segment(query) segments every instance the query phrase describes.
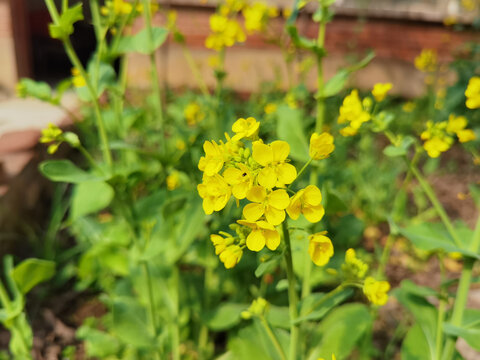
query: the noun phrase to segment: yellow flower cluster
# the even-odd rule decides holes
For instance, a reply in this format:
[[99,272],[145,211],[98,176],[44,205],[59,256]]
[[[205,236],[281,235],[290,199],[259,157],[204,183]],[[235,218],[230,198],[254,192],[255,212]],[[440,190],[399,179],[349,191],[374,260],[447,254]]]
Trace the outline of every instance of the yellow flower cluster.
[[241,315],[243,319],[249,319],[253,317],[254,316],[262,316],[268,311],[269,305],[269,304],[266,299],[260,297],[256,299],[255,299],[247,310],[242,312]]
[[372,92],[373,97],[374,97],[377,102],[380,102],[384,100],[388,92],[392,89],[393,85],[390,83],[378,83],[374,85]]
[[218,12],[210,16],[210,21],[209,19],[211,34],[205,39],[205,46],[208,48],[219,52],[226,47],[230,47],[239,42],[244,42],[246,38],[245,32],[236,18],[237,14],[244,8],[245,4],[242,0],[227,0],[224,4],[219,7]]
[[54,154],[57,150],[59,146],[63,141],[62,137],[63,131],[57,126],[52,123],[49,123],[47,128],[43,129],[41,132],[41,136],[39,140],[40,143],[51,143],[46,151],[50,154]]
[[[131,14],[134,9],[133,5],[129,2],[124,0],[106,0],[105,5],[100,8],[101,14],[105,16],[116,16],[127,15]],[[152,3],[150,6],[152,13],[158,11],[159,7],[157,3]],[[135,10],[140,13],[142,13],[144,9],[143,4],[137,4]]]
[[171,191],[174,190],[180,186],[180,173],[177,171],[173,171],[172,173],[168,175],[166,179],[167,189]]
[[84,77],[83,77],[78,69],[74,67],[74,68],[71,69],[72,78],[72,82],[74,86],[74,87],[79,88],[86,86],[86,81]]
[[436,51],[431,49],[424,49],[415,59],[414,61],[415,67],[419,70],[423,72],[433,72],[437,69],[438,59]]
[[358,131],[362,124],[370,120],[371,116],[368,110],[369,110],[371,99],[367,98],[362,102],[358,94],[358,90],[353,90],[350,94],[346,96],[340,109],[340,113],[338,119],[338,124],[343,124],[347,123],[348,125],[340,130],[341,135],[346,136],[351,136],[356,135]]
[[382,306],[386,304],[388,300],[388,294],[387,294],[390,289],[390,284],[386,281],[378,281],[371,277],[367,277],[364,282],[363,291],[365,295],[372,304]]
[[[321,204],[322,198],[320,190],[315,185],[310,185],[296,193],[290,198],[285,187],[293,182],[297,176],[297,170],[289,161],[290,146],[287,142],[278,140],[268,144],[258,138],[259,122],[251,117],[238,119],[231,128],[235,134],[232,138],[226,135],[227,141],[218,144],[214,141],[205,141],[204,146],[205,156],[201,157],[198,166],[204,174],[202,183],[196,187],[203,201],[203,208],[206,214],[222,210],[233,195],[237,202],[244,199],[248,201],[242,211],[242,218],[230,227],[237,232],[236,238],[228,234],[224,237],[217,235],[211,235],[211,239],[221,260],[227,269],[235,266],[240,259],[244,248],[257,252],[262,250],[265,246],[272,251],[276,250],[280,244],[280,232],[275,228],[284,222],[287,214],[293,219],[298,219],[302,213],[309,222],[317,222],[321,220],[325,212]],[[316,264],[324,265],[333,254],[333,247],[324,233],[311,236],[309,253]],[[318,159],[327,157],[333,150],[333,137],[323,134],[313,137],[318,140],[311,148]]]
[[480,77],[472,77],[469,81],[465,94],[466,98],[467,98],[466,103],[467,108],[471,109],[475,109],[480,108]]
[[435,158],[439,156],[442,152],[446,152],[452,145],[454,141],[454,134],[458,137],[459,141],[463,143],[475,140],[476,137],[474,132],[470,129],[465,129],[468,123],[466,118],[462,116],[456,116],[452,113],[448,120],[436,123],[432,121],[427,121],[427,128],[421,135],[421,139],[425,141],[423,146],[430,157]]
[[273,18],[278,16],[278,11],[276,7],[269,6],[264,3],[260,2],[256,2],[250,5],[247,5],[243,8],[242,13],[245,19],[245,29],[250,33],[257,32],[261,32],[265,27],[269,19]]
[[350,280],[360,280],[364,278],[367,273],[369,268],[367,264],[356,256],[356,252],[352,247],[346,251],[344,264],[342,264],[342,270],[346,278]]
[[194,126],[200,122],[205,118],[205,114],[202,110],[200,106],[197,102],[193,101],[194,102],[191,102],[185,107],[184,111],[184,115],[189,126]]

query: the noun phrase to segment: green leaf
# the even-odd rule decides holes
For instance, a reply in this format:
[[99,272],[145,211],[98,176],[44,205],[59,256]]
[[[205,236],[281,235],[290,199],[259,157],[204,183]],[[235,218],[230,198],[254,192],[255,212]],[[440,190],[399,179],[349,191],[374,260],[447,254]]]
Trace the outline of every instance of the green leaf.
[[18,287],[20,291],[24,294],[28,293],[33,287],[42,282],[49,280],[55,273],[55,263],[51,261],[44,260],[32,258],[25,260],[15,267],[12,272],[11,275]]
[[384,155],[388,156],[389,157],[396,157],[403,156],[407,154],[407,152],[404,148],[395,146],[393,145],[388,145],[383,151]]
[[285,105],[281,105],[277,112],[278,116],[277,131],[279,139],[283,140],[289,143],[290,147],[290,157],[303,162],[307,162],[309,159],[309,145],[306,137],[304,133],[302,117],[303,115],[301,111],[297,109],[292,109]]
[[40,100],[50,102],[52,98],[52,90],[50,86],[45,82],[38,82],[28,78],[24,78],[19,81],[17,87],[20,97],[25,97],[29,96]]
[[283,307],[273,305],[269,305],[268,310],[266,314],[266,318],[269,324],[277,328],[282,328],[288,330],[290,329],[290,319],[289,308],[285,306]]
[[78,21],[83,20],[83,16],[82,3],[77,3],[77,4],[67,9],[61,13],[58,24],[49,24],[49,28],[50,36],[55,39],[64,39],[71,35],[74,31],[73,24]]
[[416,324],[410,328],[402,344],[401,353],[401,360],[409,360],[428,359],[432,359],[428,343],[424,333],[418,324]]
[[[400,287],[393,291],[393,295],[397,298],[399,302],[409,310],[413,315],[418,325],[421,329],[425,337],[431,357],[429,357],[433,360],[437,358],[436,349],[436,335],[437,313],[437,309],[422,296],[417,295],[418,289],[412,287],[411,283],[407,282],[402,282]],[[412,292],[412,288],[415,290]]]
[[296,319],[295,323],[300,323],[306,321],[320,320],[333,308],[341,303],[350,297],[354,292],[352,288],[348,288],[343,290],[324,300],[324,298],[329,294],[313,294],[302,301],[300,313],[300,316]]
[[240,322],[241,318],[241,312],[248,308],[248,304],[227,303],[223,303],[213,310],[206,312],[203,316],[203,321],[211,330],[216,331],[220,331],[232,328]]
[[[99,98],[107,88],[115,85],[116,79],[116,74],[114,69],[111,65],[101,61],[99,63],[96,56],[89,61],[87,69],[87,73],[97,98]],[[90,91],[87,86],[83,86],[75,89],[80,99],[87,102],[92,100],[92,96]]]
[[409,239],[419,249],[427,251],[435,251],[442,250],[448,253],[457,252],[469,257],[480,259],[480,255],[468,250],[468,244],[472,236],[472,231],[466,226],[457,224],[456,229],[460,239],[464,240],[464,244],[461,248],[456,245],[453,240],[446,231],[442,223],[422,223],[408,226],[408,227],[400,229],[400,233]]
[[[313,342],[317,345],[309,356],[309,359],[314,358],[321,358],[330,359],[333,353],[338,360],[346,359],[354,349],[365,332],[371,327],[372,319],[368,307],[362,304],[348,304],[336,308],[330,312],[328,316],[323,320],[317,328]],[[320,336],[319,340],[315,339]]]
[[70,209],[70,220],[73,221],[81,217],[101,210],[108,206],[114,197],[114,190],[110,185],[104,182],[83,182],[75,185],[73,192],[71,208]]
[[325,85],[322,93],[318,93],[318,96],[326,98],[333,96],[337,94],[342,91],[346,84],[348,80],[350,73],[347,69],[341,69],[331,78],[327,81]]
[[120,39],[118,47],[118,52],[122,54],[130,52],[137,52],[148,55],[152,53],[164,43],[166,39],[168,34],[168,30],[164,28],[160,27],[152,27],[153,37],[152,46],[150,46],[150,42],[148,30],[147,28],[144,29],[132,36],[124,36]]
[[255,276],[258,278],[262,276],[267,273],[272,273],[278,266],[282,259],[282,256],[278,254],[274,253],[269,259],[265,261],[260,263],[260,264],[255,271]]
[[77,330],[76,335],[77,338],[84,341],[86,353],[88,357],[106,358],[107,357],[116,355],[120,349],[120,344],[118,340],[114,337],[106,332],[95,329],[90,327],[86,325],[83,325]]
[[473,349],[480,351],[480,328],[467,328],[451,325],[453,324],[444,324],[443,328],[445,333],[452,336],[459,337],[463,338]]
[[145,309],[137,303],[131,299],[126,298],[114,301],[113,306],[113,332],[120,339],[127,344],[139,347],[154,347],[156,343],[154,336],[149,330],[151,328],[148,323]]
[[429,287],[417,285],[413,281],[409,280],[405,280],[403,281],[402,282],[402,288],[408,293],[422,297],[426,297],[431,296],[439,297],[440,295],[438,292],[433,289]]
[[106,180],[107,176],[99,176],[92,173],[88,173],[85,171],[79,168],[69,160],[48,160],[43,162],[39,165],[39,169],[42,174],[49,179],[56,182],[78,183],[92,181]]

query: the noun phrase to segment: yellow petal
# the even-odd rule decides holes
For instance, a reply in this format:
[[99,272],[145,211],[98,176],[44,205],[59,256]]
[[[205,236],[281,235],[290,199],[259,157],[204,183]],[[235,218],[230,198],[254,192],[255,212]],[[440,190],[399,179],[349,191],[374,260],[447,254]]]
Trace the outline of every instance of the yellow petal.
[[275,226],[281,224],[284,220],[286,215],[284,210],[279,210],[271,206],[267,206],[265,209],[265,216],[268,223]]
[[277,165],[276,170],[278,179],[278,183],[280,183],[282,187],[285,184],[289,184],[293,182],[296,178],[297,177],[297,173],[296,168],[292,165],[288,163],[285,163]]
[[250,203],[245,206],[243,210],[243,215],[247,221],[255,221],[259,219],[264,213],[265,212],[265,208],[263,204],[254,203]]
[[307,220],[312,223],[316,223],[322,219],[325,213],[325,211],[322,205],[317,205],[319,206],[304,207],[302,212]]
[[263,166],[267,166],[269,164],[273,162],[273,153],[271,147],[259,141],[257,141],[253,143],[252,150],[252,155],[254,160],[258,163]]
[[231,185],[237,184],[242,181],[242,176],[243,172],[237,168],[231,167],[229,168],[228,168],[223,172],[223,176],[227,183]]
[[209,197],[207,197],[203,199],[203,204],[202,204],[204,212],[208,215],[213,213],[214,209],[214,204],[211,198]]
[[286,191],[282,189],[281,189],[271,192],[268,196],[268,205],[280,210],[286,209],[289,205],[290,203],[290,199]]
[[232,193],[234,197],[240,200],[245,198],[248,191],[249,191],[250,187],[249,183],[247,182],[244,182],[237,184],[232,187]]
[[246,240],[246,244],[248,249],[252,251],[256,251],[257,252],[263,249],[265,245],[265,238],[261,230],[253,230],[248,236]]
[[306,204],[314,206],[316,206],[320,204],[322,200],[322,197],[320,189],[316,186],[314,185],[310,185],[305,188],[304,196],[303,194],[303,200]]
[[264,230],[264,235],[266,240],[266,244],[267,248],[273,251],[277,249],[280,243],[280,237],[279,233],[275,230]]
[[258,221],[257,221],[255,225],[259,228],[263,230],[275,230],[275,227],[267,222],[262,220]]
[[273,160],[276,162],[283,162],[288,156],[290,151],[290,147],[288,143],[284,141],[277,140],[277,141],[272,142],[270,145],[272,149],[273,153]]
[[270,189],[274,187],[276,185],[277,181],[277,175],[275,169],[271,167],[266,167],[259,172],[257,179],[258,183],[266,188]]
[[214,209],[215,211],[219,211],[223,209],[226,205],[230,197],[230,193],[229,193],[222,196],[216,197],[214,201]]
[[246,196],[249,201],[253,202],[262,203],[265,199],[267,195],[266,196],[266,191],[264,187],[260,186],[256,185],[258,186],[253,186],[248,192]]

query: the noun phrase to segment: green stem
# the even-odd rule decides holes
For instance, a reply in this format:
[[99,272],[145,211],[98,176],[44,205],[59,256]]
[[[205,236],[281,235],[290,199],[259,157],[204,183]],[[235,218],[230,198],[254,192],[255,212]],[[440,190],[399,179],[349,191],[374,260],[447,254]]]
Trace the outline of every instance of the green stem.
[[[155,106],[156,116],[158,116],[159,122],[162,130],[164,130],[164,124],[160,86],[159,77],[157,68],[156,57],[156,51],[154,50],[150,55],[150,62],[152,78],[152,85],[155,98]],[[143,0],[144,13],[145,25],[147,30],[148,36],[149,48],[152,49],[153,47],[153,31],[152,27],[151,6],[151,0]]]
[[287,188],[287,190],[289,190],[294,182],[299,178],[311,163],[313,160],[311,157],[304,165],[297,174],[296,178],[295,179]]
[[377,270],[377,277],[379,278],[383,278],[385,274],[385,269],[387,264],[390,257],[391,249],[392,249],[395,242],[395,237],[394,235],[390,233],[387,238],[387,240],[381,256],[380,263]]
[[11,307],[11,304],[10,299],[8,293],[5,288],[2,282],[0,280],[0,302],[1,302],[4,309],[8,312]]
[[[441,296],[439,300],[439,305],[437,315],[436,341],[436,356],[437,360],[441,360],[441,356],[443,341],[443,326],[445,319],[446,302],[446,298],[443,287],[441,287],[440,292]],[[439,253],[438,258],[441,275],[441,283],[444,283],[445,279],[445,268],[443,262],[443,256]]]
[[[155,303],[153,292],[152,279],[151,275],[150,270],[146,261],[142,261],[142,267],[144,268],[145,276],[147,284],[148,299],[149,305],[149,312],[150,322],[154,336],[156,337],[157,335],[158,326],[157,321],[157,317]],[[161,358],[158,349],[155,353],[155,358],[158,360]]]
[[198,67],[193,58],[190,51],[186,45],[182,44],[182,49],[183,53],[188,65],[190,68],[199,87],[199,88],[204,96],[207,97],[210,95],[208,88],[198,68]]
[[289,360],[293,360],[297,359],[297,346],[299,341],[298,337],[299,333],[299,327],[295,321],[298,316],[298,296],[296,290],[296,281],[293,268],[292,253],[290,238],[287,221],[286,219],[282,224],[283,234],[286,246],[285,255],[285,259],[287,275],[288,285],[289,310],[290,318],[290,337]]
[[[209,258],[211,257],[211,253],[207,251],[206,256],[206,265],[204,277],[204,287],[203,292],[204,290],[203,303],[203,310],[208,312],[210,305],[210,288],[211,280],[213,276],[213,270],[210,264]],[[200,360],[208,358],[207,350],[208,340],[208,327],[202,322],[199,334],[199,356]]]
[[[450,323],[455,326],[461,326],[463,318],[463,314],[466,307],[467,299],[472,277],[472,272],[475,260],[471,258],[466,258],[464,264],[456,294],[455,301],[451,318]],[[456,338],[450,336],[447,338],[443,352],[442,360],[448,360],[452,359],[455,351]],[[479,215],[469,250],[476,253],[480,250],[480,217]]]
[[407,159],[407,163],[411,170],[413,174],[416,178],[437,212],[445,226],[448,232],[458,247],[462,247],[462,244],[456,233],[456,232],[447,214],[434,192],[434,191],[430,185],[419,171],[416,166],[411,163],[408,163]]
[[[325,100],[323,92],[324,90],[323,58],[325,56],[322,54],[317,54],[317,93],[316,97],[317,107],[317,113],[315,130],[317,133],[321,133],[323,128],[325,109]],[[320,22],[318,34],[317,43],[318,48],[324,48],[326,27],[326,21],[323,20]],[[321,5],[323,12],[327,12],[328,7]]]
[[180,337],[179,322],[178,324],[179,318],[179,271],[178,266],[176,263],[173,268],[172,285],[172,290],[173,296],[172,294],[174,309],[174,317],[172,325],[172,334],[171,338],[172,354],[172,360],[180,360]]
[[260,316],[260,321],[268,335],[272,342],[279,355],[282,360],[286,360],[286,357],[284,352],[277,338],[270,327],[264,316],[262,316],[264,315]]

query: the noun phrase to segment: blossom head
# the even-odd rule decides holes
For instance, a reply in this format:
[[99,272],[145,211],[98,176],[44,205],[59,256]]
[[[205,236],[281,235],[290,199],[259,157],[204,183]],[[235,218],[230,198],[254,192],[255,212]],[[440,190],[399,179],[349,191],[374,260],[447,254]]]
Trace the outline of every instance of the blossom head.
[[391,89],[393,85],[390,83],[378,83],[374,85],[372,92],[372,94],[377,102],[380,102],[384,100],[387,94]]
[[223,209],[226,205],[231,195],[231,188],[222,176],[218,174],[214,174],[213,176],[204,176],[203,183],[198,185],[197,188],[200,196],[203,200],[203,208],[206,214],[208,215],[213,213],[213,211],[219,211]]
[[262,250],[266,245],[268,249],[273,251],[277,249],[280,243],[280,236],[278,232],[273,225],[267,222],[262,220],[253,222],[242,220],[237,220],[238,224],[246,226],[252,230],[246,239],[246,245],[249,250],[257,252]]
[[257,134],[259,129],[260,124],[254,117],[249,117],[245,119],[240,117],[232,126],[232,130],[235,134],[232,139],[232,140],[236,141],[240,140],[244,138],[250,139],[254,138]]
[[277,105],[273,103],[269,103],[265,105],[264,110],[265,114],[269,115],[275,113],[277,109]]
[[326,235],[325,237],[326,232],[320,232],[309,236],[309,243],[308,252],[310,256],[312,261],[318,266],[323,266],[327,264],[334,253],[333,245],[330,239]]
[[270,189],[275,186],[282,187],[293,182],[297,175],[296,167],[286,162],[290,151],[290,147],[288,143],[284,141],[275,141],[267,145],[260,141],[254,141],[252,148],[252,155],[254,160],[263,167],[260,171],[257,179],[259,184],[264,187]]
[[347,278],[356,279],[363,279],[367,273],[369,268],[367,264],[356,256],[356,252],[352,247],[346,251],[345,258],[345,262],[342,266],[342,270]]
[[245,165],[240,163],[235,167],[229,167],[224,171],[223,175],[227,183],[232,186],[232,193],[234,197],[240,200],[245,198],[248,192],[253,185],[254,178],[252,173],[250,169]]
[[184,115],[186,119],[189,126],[193,126],[197,124],[202,121],[205,117],[205,115],[200,106],[197,102],[191,102],[185,107],[184,111]]
[[313,133],[310,139],[309,154],[311,158],[315,160],[319,160],[327,158],[335,149],[335,145],[333,144],[334,140],[333,136],[330,134],[325,132],[321,134]]
[[79,69],[74,67],[74,68],[71,69],[72,77],[72,82],[74,86],[74,87],[79,88],[86,86],[86,81],[84,77],[81,74]]
[[288,206],[290,202],[289,196],[285,190],[281,189],[274,190],[267,194],[267,190],[263,187],[258,185],[252,187],[248,192],[246,196],[250,203],[245,206],[243,210],[243,215],[248,222],[255,222],[263,216],[265,216],[267,222],[274,226],[281,224],[285,219],[285,210]]
[[372,304],[382,306],[386,304],[388,300],[388,294],[387,294],[390,289],[390,284],[386,281],[378,281],[371,277],[366,277],[363,287],[363,291],[365,295]]
[[358,90],[353,90],[350,94],[346,96],[339,111],[339,116],[337,122],[340,124],[346,124],[348,125],[339,131],[344,136],[351,136],[355,135],[358,131],[362,124],[370,120],[371,116],[369,112],[365,109],[363,104],[358,94]]
[[426,72],[433,72],[436,70],[437,62],[438,64],[438,59],[436,51],[431,49],[425,49],[415,58],[414,63],[416,68],[421,71]]
[[200,158],[198,166],[199,170],[203,171],[206,176],[212,176],[220,171],[223,167],[225,161],[224,156],[223,148],[214,141],[205,141],[203,148],[206,155]]
[[299,215],[303,214],[308,221],[312,223],[316,223],[322,219],[325,213],[323,206],[321,204],[322,198],[321,191],[314,185],[309,185],[304,189],[300,190],[292,197],[289,205],[286,210],[290,217],[295,220],[298,219]]
[[239,261],[240,261],[243,254],[242,248],[240,246],[236,245],[230,245],[225,248],[219,255],[219,259],[224,265],[226,269],[230,269],[237,265]]
[[179,187],[180,185],[180,175],[178,171],[175,171],[168,175],[166,179],[167,189],[171,191]]
[[472,77],[469,81],[467,88],[465,91],[465,95],[467,99],[466,102],[466,107],[470,109],[475,109],[480,108],[480,77]]

